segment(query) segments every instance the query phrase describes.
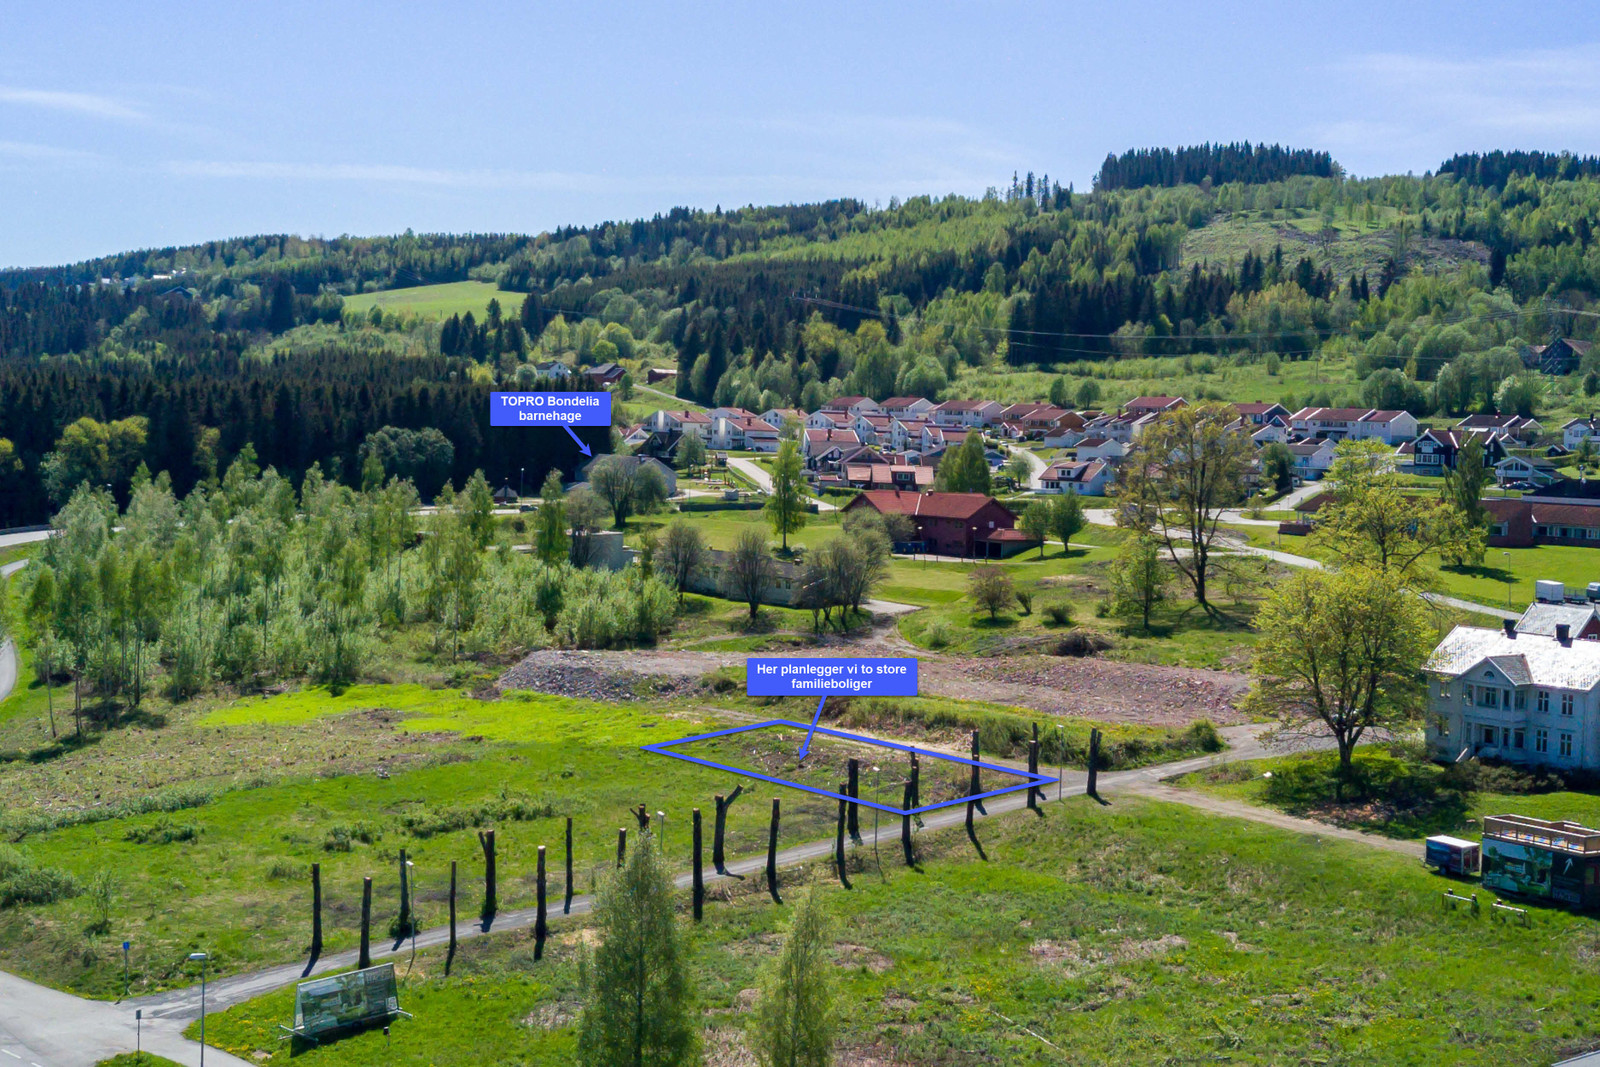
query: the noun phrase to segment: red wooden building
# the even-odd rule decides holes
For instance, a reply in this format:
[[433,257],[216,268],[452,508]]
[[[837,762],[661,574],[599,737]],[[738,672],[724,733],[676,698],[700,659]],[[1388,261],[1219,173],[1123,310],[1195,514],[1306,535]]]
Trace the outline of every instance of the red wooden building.
[[906,492],[895,490],[874,490],[862,493],[846,507],[845,511],[866,507],[885,514],[896,513],[910,517],[916,525],[918,537],[930,553],[969,558],[1004,558],[1034,546],[1036,542],[1022,531],[1015,529],[1016,515],[993,498],[980,493]]

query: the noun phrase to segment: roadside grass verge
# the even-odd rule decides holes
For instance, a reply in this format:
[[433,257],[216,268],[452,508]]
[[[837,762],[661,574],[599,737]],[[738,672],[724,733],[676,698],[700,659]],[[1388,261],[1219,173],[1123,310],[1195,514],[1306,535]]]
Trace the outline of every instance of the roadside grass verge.
[[[918,835],[924,869],[910,872],[884,850],[881,878],[870,849],[853,849],[853,891],[840,891],[824,866],[784,873],[787,901],[807,877],[817,883],[838,926],[832,954],[840,1003],[839,1062],[893,1065],[1005,1063],[1033,1067],[1071,1062],[1091,1064],[1154,1062],[1542,1065],[1592,1045],[1592,956],[1599,944],[1590,920],[1563,911],[1535,909],[1530,929],[1515,928],[1437,909],[1440,880],[1411,859],[1352,843],[1323,840],[1132,797],[1116,797],[1109,809],[1082,798],[978,822],[988,861],[977,860],[960,828]],[[400,1003],[416,1017],[395,1022],[390,1040],[375,1029],[324,1044],[310,1054],[329,1065],[430,1064],[445,1067],[497,1061],[562,1066],[573,1062],[580,997],[576,963],[582,926],[556,918],[542,962],[524,933],[464,942],[446,978],[441,950],[423,950],[410,972],[401,964]],[[738,1063],[758,972],[777,950],[790,909],[768,903],[758,881],[715,887],[703,925],[688,922],[686,893],[678,896],[703,1045],[716,1062]],[[275,1034],[292,1013],[293,991],[285,988],[209,1017],[207,1037],[238,1056],[287,1065],[293,1053]]]
[[1362,746],[1353,754],[1351,776],[1341,780],[1335,752],[1315,752],[1234,763],[1189,774],[1176,780],[1177,785],[1339,825],[1402,839],[1415,839],[1439,833],[1478,834],[1483,816],[1511,813],[1546,819],[1565,819],[1595,826],[1600,820],[1600,793],[1572,788],[1559,777],[1473,761],[1442,766],[1425,759],[1414,743]]

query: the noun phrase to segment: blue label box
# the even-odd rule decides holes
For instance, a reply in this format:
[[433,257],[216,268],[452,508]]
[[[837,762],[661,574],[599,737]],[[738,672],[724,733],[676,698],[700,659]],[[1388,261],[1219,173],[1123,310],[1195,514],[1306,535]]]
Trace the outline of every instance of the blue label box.
[[918,661],[914,658],[881,658],[829,657],[821,658],[748,658],[747,663],[747,694],[754,696],[916,696],[918,691],[917,673]]
[[611,423],[611,392],[494,392],[490,394],[491,427],[609,427]]

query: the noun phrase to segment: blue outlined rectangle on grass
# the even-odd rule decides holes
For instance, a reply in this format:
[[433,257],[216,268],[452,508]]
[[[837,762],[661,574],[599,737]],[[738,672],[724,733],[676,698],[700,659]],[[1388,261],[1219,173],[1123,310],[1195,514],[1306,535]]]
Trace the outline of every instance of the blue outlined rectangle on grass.
[[754,696],[916,696],[918,691],[918,661],[913,658],[818,657],[749,657],[747,661],[747,694]]
[[1056,777],[1028,772],[985,762],[818,726],[814,728],[817,734],[948,762],[968,767],[975,766],[1018,779],[1018,783],[978,794],[920,806],[909,810],[865,799],[853,798],[838,792],[674,751],[677,746],[774,727],[787,727],[803,731],[813,728],[809,724],[779,719],[690,736],[673,741],[642,745],[642,750],[825,797],[847,801],[895,815],[918,814],[1002,795],[1033,787],[1040,787],[1058,782]]
[[609,427],[611,423],[611,393],[604,391],[591,392],[491,392],[490,397],[491,426],[552,427],[570,426],[579,427]]

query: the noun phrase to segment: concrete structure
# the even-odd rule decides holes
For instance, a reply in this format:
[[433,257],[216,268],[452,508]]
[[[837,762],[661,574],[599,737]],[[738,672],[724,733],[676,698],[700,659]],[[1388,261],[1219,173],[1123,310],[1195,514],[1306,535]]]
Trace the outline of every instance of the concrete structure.
[[[772,562],[772,578],[761,590],[760,598],[762,603],[785,606],[793,603],[801,588],[803,567],[795,563],[775,558]],[[688,586],[688,590],[705,595],[725,597],[730,595],[727,585],[727,569],[728,551],[711,549],[706,564],[693,575]]]
[[870,508],[884,514],[897,513],[910,517],[916,526],[918,538],[931,553],[969,558],[1005,558],[1036,544],[1027,535],[1015,529],[1016,515],[993,498],[979,493],[911,493],[895,491],[868,491],[861,494],[844,509]]
[[1458,625],[1437,647],[1424,668],[1429,680],[1429,720],[1424,736],[1435,758],[1452,761],[1464,754],[1567,769],[1600,770],[1600,641],[1576,640],[1563,625],[1550,637],[1518,633],[1509,619],[1502,630]]

